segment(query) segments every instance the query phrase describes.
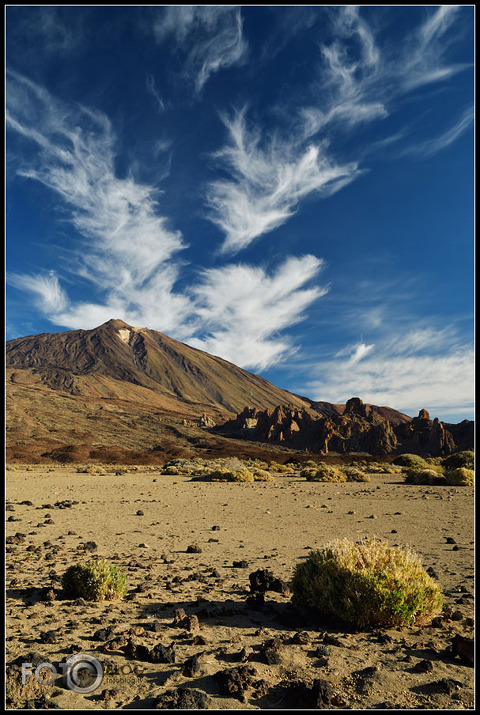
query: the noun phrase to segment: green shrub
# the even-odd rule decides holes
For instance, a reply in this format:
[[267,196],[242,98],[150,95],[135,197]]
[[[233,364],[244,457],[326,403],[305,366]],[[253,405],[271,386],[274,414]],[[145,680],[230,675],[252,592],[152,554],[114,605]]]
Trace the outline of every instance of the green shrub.
[[272,462],[268,464],[268,470],[273,472],[282,473],[287,473],[292,471],[292,468],[285,465],[279,464],[275,462]]
[[407,454],[409,453],[400,455],[394,459],[392,463],[395,465],[405,467],[425,467],[428,465],[425,461],[421,456],[414,454]]
[[334,466],[322,463],[319,463],[316,469],[311,471],[306,476],[307,481],[337,482],[347,482],[347,475],[339,468]]
[[165,467],[163,471],[165,475],[176,475],[180,474],[180,471],[178,467],[174,465],[168,465],[170,466]]
[[370,482],[370,476],[365,472],[357,467],[350,466],[343,469],[343,470],[347,478],[347,482]]
[[275,477],[268,471],[263,469],[253,469],[252,474],[253,472],[254,481],[258,481],[267,482],[275,481]]
[[405,470],[405,476],[404,480],[406,484],[425,485],[436,485],[445,483],[445,478],[441,472],[430,467],[429,468],[419,469],[409,469]]
[[475,474],[474,470],[460,467],[446,473],[446,484],[450,486],[474,486],[475,480]]
[[442,609],[442,595],[440,587],[424,570],[417,555],[410,550],[391,547],[385,542],[372,538],[357,543],[347,539],[330,542],[321,549],[311,552],[306,560],[297,565],[291,582],[292,602],[298,607],[310,609],[324,617],[337,618],[351,626],[362,629],[427,623]]
[[127,589],[127,580],[125,575],[120,572],[116,566],[109,565],[106,561],[102,560],[84,564],[80,563],[69,567],[62,577],[62,585],[67,597],[74,598],[82,598],[92,601],[112,600],[125,596]]
[[450,455],[443,460],[443,465],[446,469],[451,470],[458,468],[474,469],[474,451],[463,451]]
[[106,471],[106,468],[104,467],[99,466],[95,465],[85,465],[87,466],[82,466],[77,468],[77,473],[98,474],[105,475]]

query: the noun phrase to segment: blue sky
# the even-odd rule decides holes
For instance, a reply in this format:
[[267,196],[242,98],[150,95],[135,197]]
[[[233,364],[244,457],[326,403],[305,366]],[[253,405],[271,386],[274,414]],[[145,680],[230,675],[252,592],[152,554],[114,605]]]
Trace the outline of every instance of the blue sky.
[[258,373],[282,387],[318,400],[344,402],[353,395],[415,415],[421,407],[447,422],[473,418],[474,192],[474,7],[470,6],[157,6],[7,6],[6,11],[6,178],[7,338],[79,328],[90,329],[113,317],[157,330]]

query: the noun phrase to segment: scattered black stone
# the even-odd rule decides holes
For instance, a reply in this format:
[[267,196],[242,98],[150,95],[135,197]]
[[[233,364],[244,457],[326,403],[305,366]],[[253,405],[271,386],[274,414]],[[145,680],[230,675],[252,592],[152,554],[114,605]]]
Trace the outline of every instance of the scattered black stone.
[[175,647],[173,643],[167,647],[159,643],[152,648],[150,652],[150,658],[151,662],[156,663],[176,663],[176,656]]
[[15,511],[15,507],[13,505],[9,504],[8,503],[5,507],[5,511]]
[[297,709],[315,709],[324,708],[333,704],[336,696],[335,691],[331,684],[326,679],[315,679],[311,685],[300,680],[284,681],[280,684],[280,691],[283,692],[285,703],[288,708]]
[[153,621],[153,622],[150,627],[150,630],[156,633],[158,633],[162,631],[164,627],[162,623],[159,621]]
[[138,516],[142,516],[144,515],[144,511],[142,510],[137,510],[136,515]]
[[456,544],[456,542],[454,538],[452,537],[446,537],[446,543],[449,544]]
[[451,645],[453,656],[459,656],[463,664],[470,666],[474,666],[474,638],[464,637],[458,634],[453,639]]
[[45,662],[45,654],[41,654],[36,652],[31,651],[25,655],[19,656],[12,663],[21,667],[22,663],[27,663],[31,664],[34,669],[40,664]]
[[214,531],[218,531],[220,530],[220,526],[216,525],[214,525],[211,530]]
[[26,536],[25,534],[18,532],[15,535],[9,536],[5,538],[5,543],[8,544],[20,544],[24,543]]
[[430,683],[425,686],[427,689],[433,692],[444,693],[450,695],[461,688],[463,684],[458,681],[448,678],[443,678],[441,679]]
[[297,631],[290,640],[290,643],[294,644],[303,645],[308,645],[311,641],[310,635],[305,631]]
[[238,561],[233,561],[233,565],[232,563],[233,568],[248,568],[249,565],[247,561],[245,560],[240,560]]
[[93,639],[97,641],[107,641],[115,637],[115,627],[107,627],[98,630],[93,634]]
[[269,665],[274,665],[282,663],[281,651],[284,649],[284,643],[278,638],[273,638],[262,643],[259,650],[259,657],[260,661]]
[[326,645],[331,645],[344,648],[347,647],[346,644],[337,637],[333,635],[326,633],[323,638],[323,643]]
[[104,644],[104,649],[107,651],[112,651],[110,650],[117,651],[122,650],[129,644],[127,639],[124,635],[120,635],[113,638],[108,641]]
[[457,609],[452,612],[450,618],[455,621],[459,621],[463,620],[463,613],[459,610]]
[[433,671],[433,665],[431,661],[425,659],[416,663],[413,669],[414,672],[423,673],[429,673]]
[[193,656],[186,660],[183,666],[182,673],[185,677],[190,677],[188,678],[194,677],[199,674],[201,669],[200,667],[200,663],[199,659],[197,655],[193,655]]
[[45,632],[41,632],[38,638],[38,642],[45,644],[58,644],[60,641],[61,643],[60,632],[53,630]]
[[215,678],[219,684],[222,694],[232,696],[238,699],[242,700],[246,690],[254,684],[257,672],[253,666],[243,665],[235,668],[216,672]]
[[202,549],[196,544],[191,544],[193,545],[189,545],[186,550],[186,553],[202,553]]
[[21,505],[32,506],[33,506],[33,502],[32,502],[29,500],[24,500],[20,502]]
[[159,709],[188,710],[209,709],[210,705],[210,698],[202,691],[197,689],[185,687],[180,687],[166,692],[157,697],[154,708]]
[[260,569],[249,574],[250,588],[253,600],[253,602],[262,603],[264,602],[265,594],[268,591],[272,591],[287,595],[290,593],[288,586],[285,582],[278,578],[268,569]]
[[130,657],[135,660],[146,661],[150,661],[151,652],[149,648],[143,644],[135,641],[134,639],[130,638],[126,644],[123,649],[126,655]]

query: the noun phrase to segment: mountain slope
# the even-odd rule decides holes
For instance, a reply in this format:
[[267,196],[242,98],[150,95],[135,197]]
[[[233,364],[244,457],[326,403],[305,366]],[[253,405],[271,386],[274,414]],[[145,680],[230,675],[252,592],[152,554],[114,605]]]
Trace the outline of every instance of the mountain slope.
[[157,331],[133,327],[120,320],[111,320],[93,330],[77,330],[61,333],[37,335],[8,341],[6,352],[7,367],[31,371],[41,377],[42,384],[74,394],[86,394],[110,388],[116,398],[121,398],[125,385],[136,385],[153,391],[167,400],[170,410],[176,405],[180,413],[200,414],[208,408],[233,413],[241,411],[246,404],[264,409],[290,403],[300,407],[310,407],[309,401],[276,387],[263,378],[246,371],[224,360],[183,344]]
[[[236,454],[246,449],[245,444],[219,432],[214,435],[203,428],[223,423],[247,408],[260,411],[274,410],[281,405],[315,416],[343,416],[345,405],[313,401],[274,386],[263,378],[240,368],[220,358],[188,346],[157,331],[133,327],[120,320],[113,319],[92,330],[76,330],[59,333],[35,335],[8,341],[6,348],[6,378],[7,456],[24,460],[41,456],[55,456],[78,461],[90,458],[103,459],[122,460],[126,450],[137,459],[146,454],[160,456],[193,453],[200,448],[208,454]],[[368,406],[374,414],[395,424],[408,423],[411,418],[388,407]]]

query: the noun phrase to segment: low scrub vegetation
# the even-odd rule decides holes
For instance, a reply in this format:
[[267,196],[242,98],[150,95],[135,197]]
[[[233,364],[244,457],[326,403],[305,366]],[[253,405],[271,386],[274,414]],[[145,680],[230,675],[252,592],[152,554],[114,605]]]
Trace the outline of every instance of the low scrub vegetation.
[[451,471],[447,471],[445,480],[447,485],[452,486],[474,486],[475,480],[475,474],[473,469],[460,467]]
[[62,577],[62,585],[66,596],[70,598],[83,598],[90,601],[114,600],[125,596],[127,589],[127,580],[125,575],[120,572],[116,566],[110,565],[105,560],[99,560],[87,564],[81,563],[69,567]]
[[474,451],[463,451],[450,455],[443,459],[443,466],[448,470],[452,470],[458,468],[465,468],[470,470],[474,469]]
[[408,484],[423,485],[438,485],[445,484],[445,478],[443,474],[440,470],[434,469],[431,467],[416,469],[406,469],[404,481]]
[[364,470],[354,466],[342,467],[322,463],[318,463],[315,467],[307,467],[300,472],[300,476],[304,477],[308,481],[335,482],[370,482],[370,477]]
[[358,543],[347,539],[330,542],[320,549],[311,552],[306,560],[297,565],[290,585],[292,590],[292,602],[298,607],[310,609],[323,617],[338,619],[353,627],[361,629],[411,625],[424,625],[442,609],[442,595],[440,587],[424,570],[417,555],[413,551],[389,546],[386,542],[370,537]]
[[398,456],[394,459],[392,463],[397,466],[406,467],[427,467],[427,462],[420,455],[406,453]]

